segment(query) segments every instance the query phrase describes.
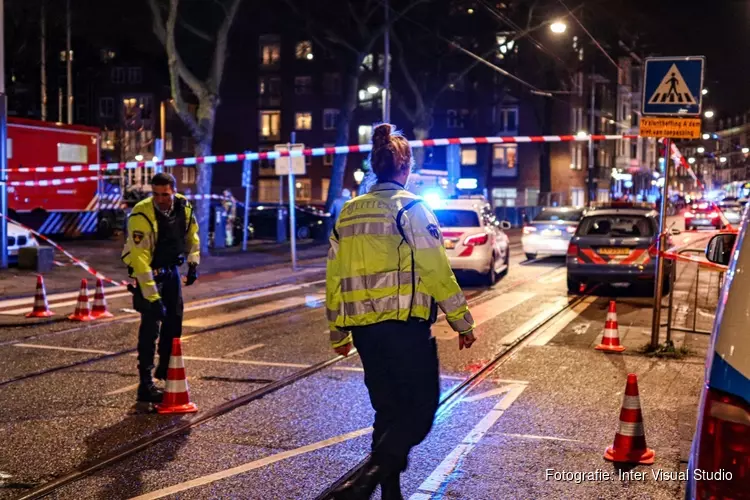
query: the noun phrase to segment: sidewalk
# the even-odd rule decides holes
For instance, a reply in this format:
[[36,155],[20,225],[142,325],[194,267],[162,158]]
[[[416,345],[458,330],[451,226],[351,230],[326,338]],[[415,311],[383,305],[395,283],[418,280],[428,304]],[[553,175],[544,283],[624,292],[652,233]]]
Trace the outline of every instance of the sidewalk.
[[[281,244],[265,241],[254,241],[249,243],[247,252],[242,252],[240,247],[225,249],[203,256],[199,270],[203,282],[210,280],[212,275],[223,272],[272,266],[291,266],[289,243]],[[120,258],[123,243],[119,238],[109,240],[81,240],[62,242],[61,246],[78,258],[86,262],[101,274],[116,281],[127,280],[127,271]],[[45,285],[49,295],[57,293],[73,292],[77,290],[81,279],[86,278],[93,289],[96,278],[81,268],[73,264],[62,254],[56,251],[55,260],[63,264],[44,274]],[[36,272],[11,267],[0,272],[0,299],[9,299],[21,297],[33,297],[36,285]],[[297,245],[297,259],[301,263],[322,258],[327,254],[328,246],[325,242],[307,241]]]

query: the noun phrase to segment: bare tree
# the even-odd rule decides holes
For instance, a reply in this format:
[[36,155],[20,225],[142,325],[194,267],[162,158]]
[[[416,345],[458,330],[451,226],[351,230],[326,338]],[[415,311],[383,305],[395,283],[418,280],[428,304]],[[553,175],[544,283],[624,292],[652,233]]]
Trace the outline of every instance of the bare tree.
[[[336,56],[342,65],[343,74],[343,97],[336,127],[336,145],[348,145],[352,115],[357,106],[359,80],[365,58],[373,52],[375,44],[383,35],[388,27],[384,23],[384,7],[381,0],[366,0],[355,2],[348,0],[339,0],[323,2],[316,0],[285,0],[297,16],[305,22],[305,27],[317,44]],[[327,210],[339,195],[342,189],[347,160],[346,155],[336,155],[333,167],[326,205]],[[390,25],[394,24],[415,7],[432,0],[393,0],[395,14],[390,16]]]
[[[165,10],[158,0],[148,0],[153,19],[153,31],[166,50],[170,80],[172,104],[177,114],[191,133],[195,141],[195,156],[206,156],[211,154],[213,141],[216,111],[220,103],[219,96],[227,53],[227,39],[242,0],[214,1],[221,11],[222,20],[215,36],[207,35],[205,31],[192,26],[179,16],[180,0],[169,0]],[[176,29],[179,24],[188,32],[209,43],[213,43],[213,54],[206,78],[202,80],[188,67],[177,45]],[[210,200],[202,200],[197,203],[197,210],[202,253],[208,251],[208,227],[210,212]],[[212,165],[198,164],[197,190],[198,194],[210,194],[212,181]],[[190,110],[183,94],[184,86],[188,89],[198,101],[197,113],[194,117]],[[163,19],[166,9],[166,21]]]

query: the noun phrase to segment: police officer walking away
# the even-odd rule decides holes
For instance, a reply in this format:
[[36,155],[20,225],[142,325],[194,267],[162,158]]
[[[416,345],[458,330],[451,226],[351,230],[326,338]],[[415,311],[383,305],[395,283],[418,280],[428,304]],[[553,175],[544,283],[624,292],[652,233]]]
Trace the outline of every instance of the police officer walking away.
[[363,362],[365,381],[375,413],[375,417],[371,457],[360,473],[337,489],[333,496],[338,499],[367,499],[380,483],[383,500],[402,499],[399,481],[400,473],[406,469],[408,455],[412,447],[420,443],[430,431],[439,402],[439,371],[436,342],[429,330],[437,315],[437,305],[443,310],[450,325],[458,334],[459,349],[470,347],[475,340],[473,333],[474,323],[464,296],[449,265],[437,219],[421,198],[404,189],[413,164],[411,149],[406,139],[387,124],[381,124],[374,130],[370,163],[379,181],[367,193],[346,203],[331,236],[327,268],[326,304],[333,348],[341,355],[347,355],[354,344]]
[[176,182],[173,175],[158,173],[151,180],[152,196],[136,204],[128,220],[128,235],[122,256],[131,277],[137,279],[136,287],[128,286],[134,295],[133,302],[135,310],[141,313],[138,344],[138,366],[140,382],[137,393],[137,401],[141,403],[157,403],[162,401],[163,391],[155,386],[152,377],[154,366],[155,344],[158,336],[159,364],[154,374],[157,379],[166,380],[173,338],[181,337],[183,312],[182,285],[179,268],[187,257],[188,267],[185,285],[190,286],[197,280],[200,255],[198,229],[192,206],[184,196],[176,193]]

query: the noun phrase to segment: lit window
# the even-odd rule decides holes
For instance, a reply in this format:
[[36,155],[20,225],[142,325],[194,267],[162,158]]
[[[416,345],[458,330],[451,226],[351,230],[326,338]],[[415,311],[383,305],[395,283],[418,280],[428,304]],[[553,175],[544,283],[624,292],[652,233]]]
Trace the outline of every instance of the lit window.
[[339,114],[339,109],[324,109],[323,114],[323,130],[335,130],[336,128],[338,118]]
[[358,144],[369,144],[371,140],[373,128],[372,125],[360,125],[358,128]]
[[465,148],[462,148],[461,153],[461,165],[472,166],[477,164],[477,149],[474,147],[469,147]]
[[308,95],[312,94],[312,77],[308,76],[299,76],[295,78],[295,93],[298,95]]
[[312,113],[308,112],[299,112],[301,113],[296,113],[295,118],[295,130],[312,130]]
[[260,134],[262,138],[270,140],[278,140],[280,137],[280,111],[260,111]]
[[363,60],[362,65],[367,69],[371,71],[375,70],[374,69],[374,59],[373,54],[367,54]]
[[261,64],[265,66],[275,65],[279,63],[280,57],[280,44],[278,41],[265,39],[261,36],[260,49]]
[[301,41],[296,44],[295,53],[297,59],[302,60],[313,60],[312,41]]
[[173,152],[173,137],[172,133],[168,132],[166,133],[165,146],[165,152]]
[[258,92],[261,96],[265,94],[267,90],[266,79],[262,77],[260,78],[259,79]]
[[116,131],[110,130],[106,130],[102,132],[102,137],[101,146],[103,150],[114,151],[116,143]]
[[493,144],[492,171],[492,177],[517,177],[517,146],[514,144]]
[[504,206],[516,206],[517,190],[514,188],[494,188],[491,192],[495,207]]

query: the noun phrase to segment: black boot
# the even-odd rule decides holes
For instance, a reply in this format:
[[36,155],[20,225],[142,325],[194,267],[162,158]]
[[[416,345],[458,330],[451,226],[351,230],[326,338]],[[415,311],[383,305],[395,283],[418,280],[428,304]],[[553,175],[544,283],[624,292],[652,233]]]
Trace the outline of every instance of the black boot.
[[365,465],[354,477],[347,481],[333,492],[332,498],[336,500],[365,500],[369,499],[379,483],[386,477],[392,475],[393,472],[392,467],[385,466],[370,459]]
[[381,489],[381,496],[382,500],[403,500],[400,484],[400,474],[396,472],[384,478],[380,483]]
[[140,382],[137,392],[137,402],[142,403],[161,403],[163,399],[163,390],[155,386],[153,382],[147,383]]

